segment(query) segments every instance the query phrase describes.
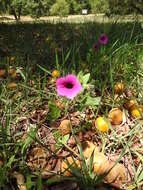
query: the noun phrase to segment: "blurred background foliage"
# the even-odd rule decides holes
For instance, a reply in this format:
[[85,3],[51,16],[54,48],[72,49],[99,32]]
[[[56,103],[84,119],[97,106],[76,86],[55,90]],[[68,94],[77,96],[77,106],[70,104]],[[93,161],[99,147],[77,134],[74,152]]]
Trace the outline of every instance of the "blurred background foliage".
[[88,14],[93,13],[104,13],[108,15],[108,16],[116,14],[122,15],[129,14],[133,14],[137,13],[139,14],[143,14],[143,0],[135,0],[137,1],[129,0],[51,0],[26,0],[28,1],[22,0],[0,0],[0,13],[3,14],[10,14],[14,15],[15,19],[20,19],[20,15],[30,15],[33,17],[37,17],[53,15],[65,16],[69,14],[81,14],[83,8],[88,10]]
[[[78,63],[84,62],[87,60],[87,56],[91,58],[91,49],[95,54],[100,53],[93,48],[95,41],[97,41],[100,34],[104,33],[108,34],[109,42],[106,48],[110,50],[115,42],[117,41],[116,45],[121,46],[122,44],[129,43],[133,44],[136,43],[142,43],[142,27],[141,23],[137,22],[129,22],[121,23],[114,22],[102,23],[94,22],[77,24],[59,23],[55,24],[42,22],[26,23],[18,22],[20,23],[2,23],[0,26],[0,57],[3,57],[3,61],[9,57],[13,56],[17,57],[17,61],[19,64],[21,63],[40,64],[45,65],[49,67],[55,67],[56,58],[55,56],[57,53],[59,60],[60,64],[62,61],[63,53],[67,54],[66,53],[70,51],[67,68],[68,67],[75,65],[77,71],[80,66]],[[108,52],[109,55],[112,52]],[[86,35],[91,34],[93,35]],[[116,48],[116,46],[113,47]]]

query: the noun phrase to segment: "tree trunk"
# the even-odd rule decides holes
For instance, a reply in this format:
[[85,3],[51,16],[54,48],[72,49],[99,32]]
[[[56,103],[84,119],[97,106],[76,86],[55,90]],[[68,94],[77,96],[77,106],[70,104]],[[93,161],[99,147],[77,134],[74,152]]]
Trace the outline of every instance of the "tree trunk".
[[11,12],[14,16],[16,21],[17,19],[18,21],[18,17],[17,17],[15,9],[11,6],[10,7]]
[[18,13],[18,20],[20,20],[21,12],[22,8],[20,7],[19,6]]

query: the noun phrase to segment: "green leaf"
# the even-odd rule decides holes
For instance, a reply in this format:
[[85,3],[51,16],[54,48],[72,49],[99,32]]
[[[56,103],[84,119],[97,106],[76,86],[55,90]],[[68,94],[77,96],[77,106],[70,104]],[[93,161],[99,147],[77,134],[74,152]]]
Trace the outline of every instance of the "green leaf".
[[57,50],[56,52],[56,67],[59,71],[60,69],[59,60]]
[[49,113],[48,111],[47,117],[48,121],[53,121],[57,119],[61,116],[61,110],[58,106],[57,107],[55,103],[51,102],[48,103],[49,109]]
[[7,178],[6,175],[6,167],[2,167],[0,164],[0,190],[1,188],[5,182],[6,178]]
[[17,68],[17,72],[20,73],[20,74],[24,81],[26,80],[26,78],[24,74],[21,70],[22,69]]
[[38,128],[35,129],[31,128],[29,134],[28,132],[28,136],[27,139],[26,139],[21,151],[23,155],[25,149],[29,146],[27,145],[30,145],[34,140],[35,139]]
[[132,185],[128,186],[126,190],[134,190],[136,188],[136,184],[130,184]]
[[135,177],[137,185],[138,184],[143,181],[143,174],[142,167],[142,163],[140,163],[137,169]]
[[70,135],[68,134],[64,136],[61,136],[61,135],[58,130],[55,134],[56,140],[56,148],[58,149],[64,144],[66,144],[69,139]]
[[142,162],[143,164],[143,155],[142,155],[136,151],[134,152]]
[[64,66],[67,61],[68,60],[71,53],[71,49],[69,50],[65,58],[64,57],[63,48],[62,51],[62,66]]
[[58,139],[61,144],[63,144],[67,143],[68,140],[70,136],[68,133],[67,135],[61,136],[60,137],[59,139]]
[[15,156],[14,154],[13,157],[12,155],[8,161],[7,166],[7,167],[11,167],[12,163],[14,162]]
[[90,73],[85,74],[82,78],[82,84],[85,85],[87,84],[90,78]]
[[46,183],[47,186],[51,186],[53,184],[64,181],[66,179],[62,179],[62,177],[55,177],[57,176],[53,177],[55,178],[47,179],[45,183]]
[[94,149],[91,155],[89,162],[89,172],[92,173],[93,169],[93,165],[94,157],[94,153],[95,149]]
[[81,166],[85,175],[85,178],[87,178],[88,174],[88,169],[87,165],[86,160],[83,153],[83,149],[80,143],[78,143],[77,146],[82,160],[81,164],[82,162],[82,166]]
[[81,71],[80,71],[77,76],[78,80],[81,81],[83,76],[83,72]]
[[143,171],[142,171],[138,178],[138,183],[142,182],[143,180]]
[[28,190],[32,189],[33,186],[35,186],[35,181],[34,183],[31,179],[31,175],[27,174],[29,175],[26,175],[26,186]]
[[41,173],[38,177],[37,184],[37,190],[41,190],[42,188],[42,180]]
[[52,73],[40,65],[38,63],[37,65],[40,69],[46,73],[48,73],[50,76],[51,74]]
[[71,167],[72,175],[78,179],[82,177],[81,173],[80,168],[77,167],[79,166],[77,166],[75,161],[74,160],[75,166],[73,167]]
[[101,97],[94,97],[88,96],[86,101],[86,105],[93,107],[94,106],[98,106],[99,105],[101,101]]
[[81,70],[78,74],[78,76],[77,76],[79,80],[82,84],[83,86],[87,85],[88,82],[90,78],[90,73],[88,73],[84,75],[82,71]]

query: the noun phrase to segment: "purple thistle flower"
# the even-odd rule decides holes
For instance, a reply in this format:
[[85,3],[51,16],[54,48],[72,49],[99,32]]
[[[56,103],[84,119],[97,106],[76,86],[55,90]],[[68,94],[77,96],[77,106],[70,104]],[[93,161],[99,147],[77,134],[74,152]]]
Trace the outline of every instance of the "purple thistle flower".
[[105,34],[101,34],[99,37],[99,43],[105,45],[108,43],[108,36]]
[[58,78],[56,82],[57,92],[59,96],[64,96],[68,98],[69,99],[73,99],[82,89],[82,87],[77,78],[77,77],[71,74],[68,75],[64,77],[60,77],[59,80]]

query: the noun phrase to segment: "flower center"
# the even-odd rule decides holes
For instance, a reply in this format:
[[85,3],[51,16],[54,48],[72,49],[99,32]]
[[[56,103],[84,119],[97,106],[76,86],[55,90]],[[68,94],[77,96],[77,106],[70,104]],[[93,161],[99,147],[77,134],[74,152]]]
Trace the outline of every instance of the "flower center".
[[73,88],[73,84],[69,82],[68,81],[65,85],[65,87],[69,89]]
[[102,36],[101,39],[102,40],[104,41],[105,40],[105,36]]

